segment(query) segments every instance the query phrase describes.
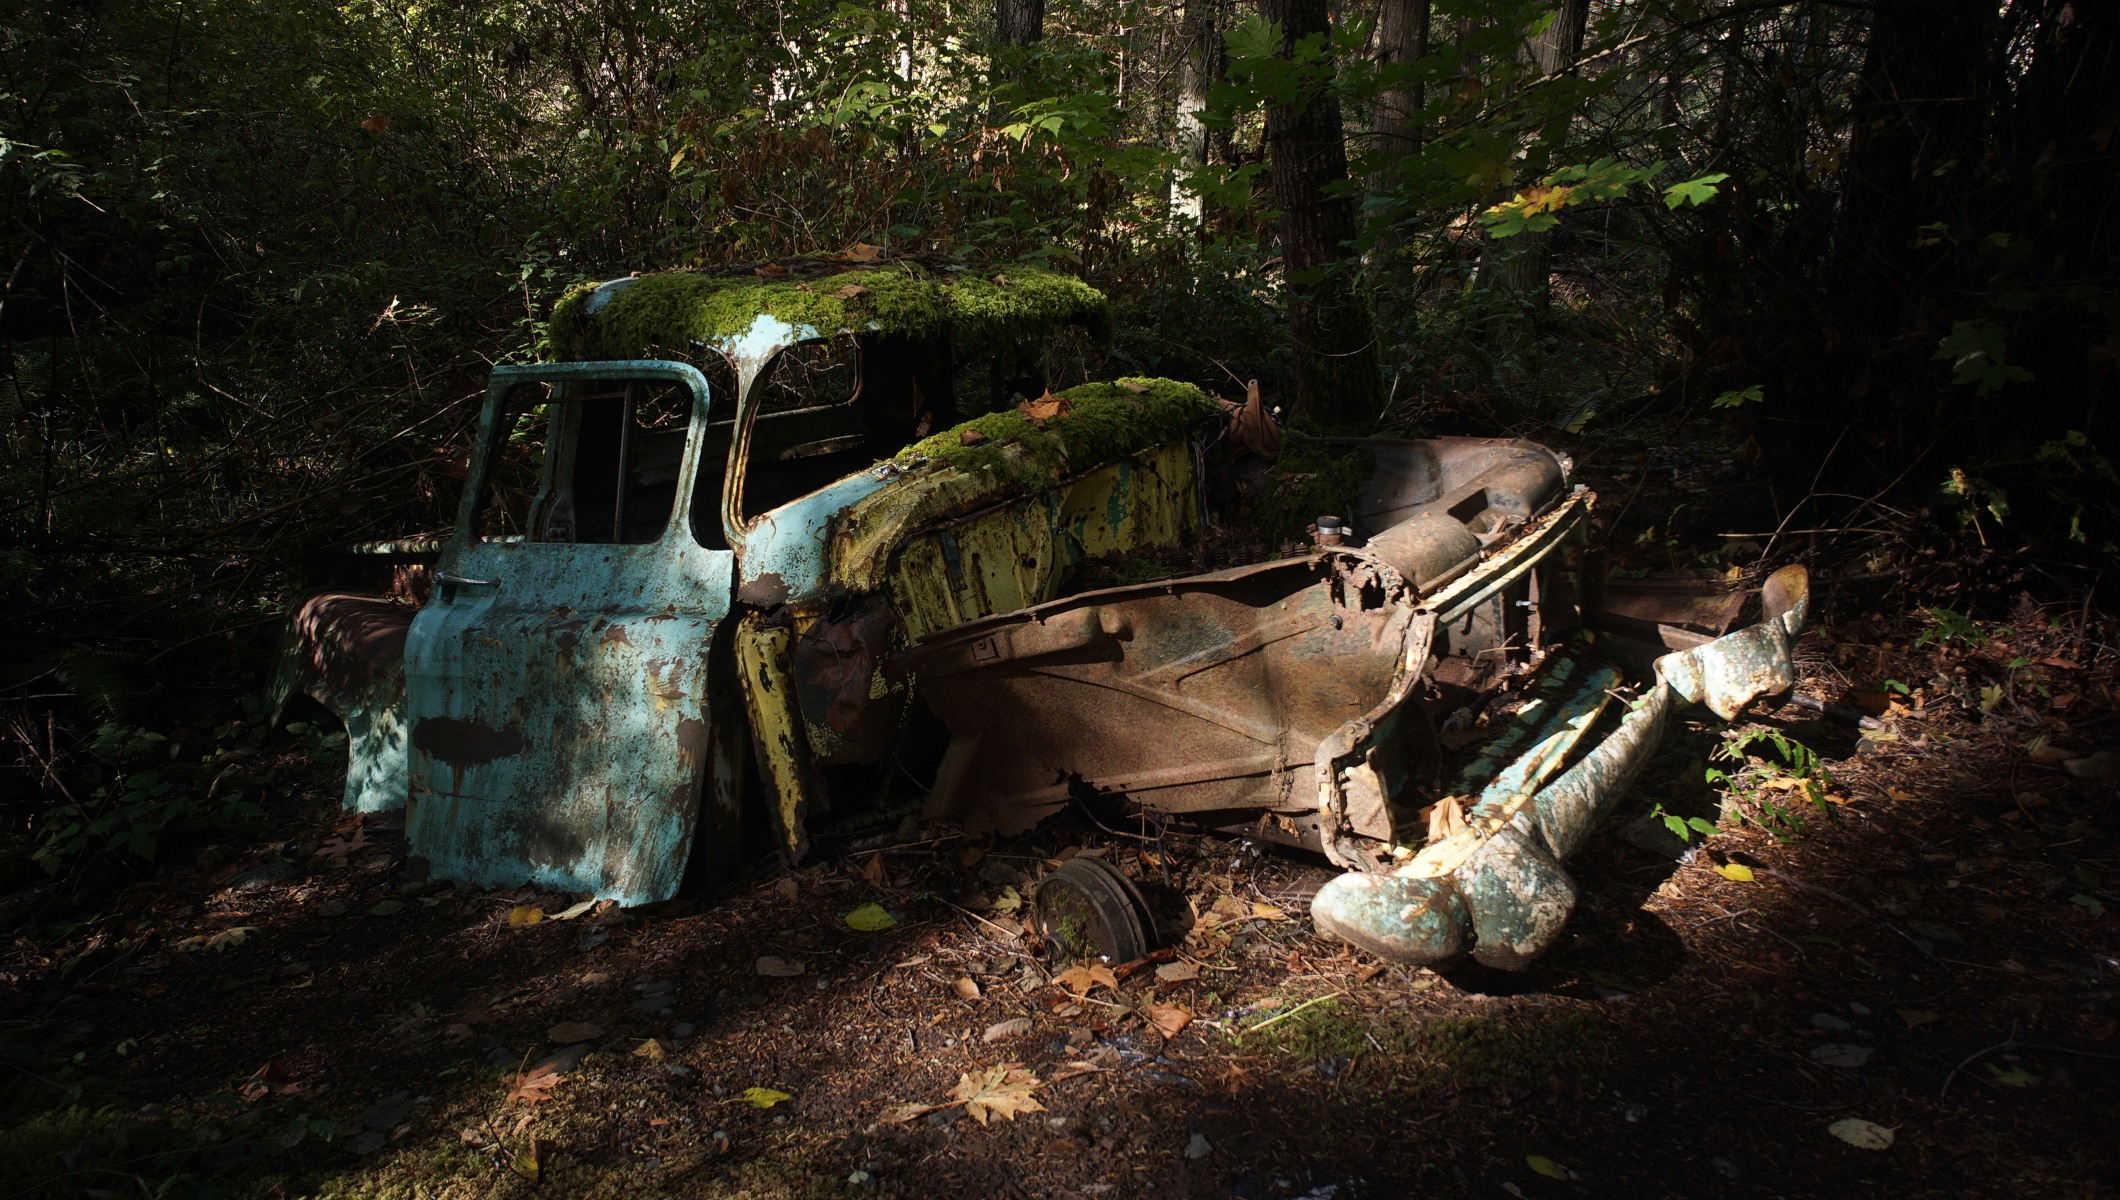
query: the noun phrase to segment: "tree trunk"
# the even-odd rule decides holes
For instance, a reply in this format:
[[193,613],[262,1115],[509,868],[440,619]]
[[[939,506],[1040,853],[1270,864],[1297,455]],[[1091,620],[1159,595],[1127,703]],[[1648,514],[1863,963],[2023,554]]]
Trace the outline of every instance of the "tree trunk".
[[1820,369],[1792,381],[1794,453],[1787,456],[1790,472],[1807,471],[1816,459],[1802,445],[1830,443],[1851,418],[1861,422],[1855,453],[1869,452],[1872,471],[1889,479],[1921,452],[1948,436],[1950,393],[1940,393],[1934,348],[1975,279],[1962,278],[1968,255],[1922,243],[1924,225],[1966,231],[1977,196],[1989,99],[1995,80],[1991,66],[1996,7],[1990,0],[1879,0],[1851,110],[1851,137],[1841,176],[1842,203],[1827,291],[1834,351]]
[[[1371,192],[1384,190],[1393,184],[1391,168],[1421,146],[1422,134],[1416,118],[1425,101],[1424,90],[1417,82],[1386,90],[1378,96],[1371,124],[1383,168],[1370,180]],[[1377,26],[1377,66],[1381,72],[1409,66],[1427,55],[1431,12],[1430,0],[1381,0]]]
[[[1524,231],[1498,245],[1490,239],[1477,277],[1479,287],[1521,295],[1542,307],[1548,299],[1551,270],[1549,231]],[[1580,54],[1587,23],[1588,0],[1563,0],[1552,22],[1526,46],[1527,61],[1542,77],[1571,70]],[[1563,111],[1547,123],[1540,132],[1539,152],[1533,153],[1529,164],[1541,172],[1552,169],[1564,155],[1572,113]]]
[[[1315,420],[1330,423],[1375,421],[1380,403],[1377,358],[1370,317],[1350,263],[1356,230],[1354,206],[1347,192],[1348,175],[1341,110],[1329,70],[1321,78],[1307,79],[1293,101],[1268,105],[1265,122],[1270,176],[1280,217],[1278,230],[1296,363],[1296,408]],[[1295,43],[1311,35],[1331,36],[1326,0],[1261,0],[1261,15],[1281,28],[1283,56],[1291,56]]]
[[1220,74],[1223,56],[1220,25],[1221,0],[1186,0],[1181,23],[1183,49],[1174,124],[1172,149],[1180,161],[1178,176],[1171,183],[1171,211],[1176,220],[1196,226],[1205,220],[1204,198],[1186,186],[1185,174],[1205,166],[1209,160],[1209,132],[1199,115],[1205,110],[1210,86]]
[[1044,0],[996,0],[997,35],[1004,44],[1016,47],[1026,47],[1043,39]]

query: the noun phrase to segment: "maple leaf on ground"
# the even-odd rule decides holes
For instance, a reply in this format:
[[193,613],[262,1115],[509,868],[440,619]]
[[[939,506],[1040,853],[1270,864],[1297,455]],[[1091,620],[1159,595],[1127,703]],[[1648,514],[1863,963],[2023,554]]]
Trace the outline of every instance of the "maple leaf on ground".
[[335,836],[325,842],[312,855],[317,858],[344,858],[367,846],[368,842],[365,829],[358,824],[352,827],[351,836],[343,835]]
[[1018,1064],[1006,1063],[981,1071],[963,1074],[952,1094],[952,1099],[963,1104],[968,1114],[984,1126],[993,1114],[1012,1121],[1022,1113],[1044,1111],[1044,1107],[1031,1093],[1040,1085],[1035,1076]]
[[532,1105],[551,1098],[552,1090],[561,1077],[560,1072],[552,1064],[543,1064],[527,1073],[519,1073],[516,1077],[512,1088],[506,1097],[508,1101],[521,1100]]
[[840,257],[842,261],[855,263],[870,262],[879,257],[883,251],[881,247],[861,242],[857,242],[854,246],[845,251]]
[[1064,987],[1078,997],[1085,996],[1099,984],[1109,989],[1116,988],[1118,981],[1113,971],[1106,965],[1083,963],[1051,976],[1051,982]]

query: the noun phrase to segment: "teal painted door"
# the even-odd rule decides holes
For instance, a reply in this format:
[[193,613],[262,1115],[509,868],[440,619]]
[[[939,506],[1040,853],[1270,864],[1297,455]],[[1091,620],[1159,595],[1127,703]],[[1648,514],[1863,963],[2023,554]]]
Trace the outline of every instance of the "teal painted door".
[[[707,422],[709,387],[699,373],[682,364],[635,362],[498,369],[489,394],[482,454],[470,473],[472,496],[438,565],[432,597],[412,624],[406,654],[410,756],[407,837],[436,878],[480,886],[532,885],[639,904],[668,898],[679,885],[706,807],[709,836],[732,842],[742,731],[710,689],[712,647],[733,595],[733,556],[719,545],[717,502],[726,443]],[[695,536],[690,515],[696,498],[707,527]]]

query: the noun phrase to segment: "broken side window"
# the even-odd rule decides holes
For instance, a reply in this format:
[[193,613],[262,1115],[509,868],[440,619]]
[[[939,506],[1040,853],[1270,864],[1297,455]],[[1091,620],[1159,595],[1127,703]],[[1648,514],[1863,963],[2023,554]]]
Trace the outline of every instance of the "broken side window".
[[519,385],[509,393],[487,476],[486,496],[477,531],[483,540],[634,544],[656,541],[670,521],[691,420],[692,394],[682,382],[651,379],[587,381],[556,388],[542,384]]
[[841,337],[789,347],[771,360],[754,386],[758,397],[739,511],[745,521],[871,464],[878,456],[863,401],[862,357],[853,337]]

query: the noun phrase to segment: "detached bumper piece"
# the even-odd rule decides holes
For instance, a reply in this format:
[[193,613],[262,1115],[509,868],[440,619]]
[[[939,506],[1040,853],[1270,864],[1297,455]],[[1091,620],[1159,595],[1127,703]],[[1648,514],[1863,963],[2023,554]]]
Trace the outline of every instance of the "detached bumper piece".
[[1574,853],[1655,753],[1669,716],[1680,704],[1702,703],[1727,721],[1754,699],[1794,685],[1791,650],[1805,623],[1809,601],[1807,573],[1791,566],[1770,577],[1763,591],[1764,618],[1759,624],[1656,660],[1652,685],[1628,707],[1616,730],[1563,770],[1558,770],[1606,705],[1617,673],[1597,671],[1532,728],[1531,746],[1493,778],[1466,815],[1464,828],[1430,844],[1406,864],[1386,872],[1351,872],[1325,884],[1312,903],[1312,916],[1319,930],[1394,961],[1431,965],[1467,955],[1491,968],[1520,969],[1552,947],[1576,904],[1578,889],[1561,864]]

